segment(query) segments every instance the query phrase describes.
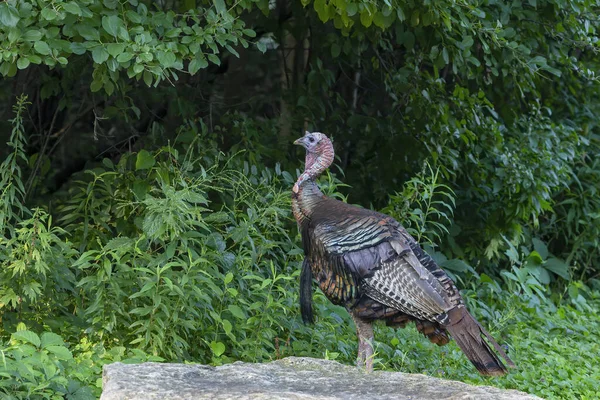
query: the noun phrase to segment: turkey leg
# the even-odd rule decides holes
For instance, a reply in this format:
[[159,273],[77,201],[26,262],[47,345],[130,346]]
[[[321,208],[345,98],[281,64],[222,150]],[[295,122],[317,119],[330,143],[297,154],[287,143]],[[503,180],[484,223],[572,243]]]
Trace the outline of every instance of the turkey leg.
[[358,344],[357,367],[364,367],[367,372],[373,372],[373,353],[374,355],[373,344],[374,336],[373,327],[371,323],[351,313],[352,317],[355,322],[359,344]]

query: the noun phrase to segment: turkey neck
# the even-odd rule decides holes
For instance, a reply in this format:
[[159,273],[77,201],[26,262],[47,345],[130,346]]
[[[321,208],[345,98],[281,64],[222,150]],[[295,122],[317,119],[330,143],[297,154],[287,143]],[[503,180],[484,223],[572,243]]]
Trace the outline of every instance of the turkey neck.
[[314,210],[318,207],[320,203],[328,199],[320,190],[315,180],[332,164],[334,157],[333,147],[329,139],[325,138],[320,144],[317,152],[307,152],[305,161],[305,169],[296,182],[292,191],[292,207],[294,215],[299,225],[311,217]]
[[294,216],[300,226],[306,220],[310,219],[313,212],[326,197],[320,190],[315,181],[311,179],[303,181],[298,187],[298,192],[292,192],[292,208]]

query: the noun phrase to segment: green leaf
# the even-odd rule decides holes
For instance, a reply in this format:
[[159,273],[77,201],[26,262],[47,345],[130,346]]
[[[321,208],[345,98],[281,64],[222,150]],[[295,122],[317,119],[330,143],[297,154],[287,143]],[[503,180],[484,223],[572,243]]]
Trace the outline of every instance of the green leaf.
[[335,42],[331,45],[331,53],[332,57],[336,58],[340,55],[341,51],[341,49],[340,45]]
[[121,43],[111,43],[106,45],[106,48],[109,54],[115,58],[123,52],[126,46],[125,44]]
[[109,96],[113,94],[115,87],[112,81],[108,81],[104,83],[104,87],[105,91]]
[[166,32],[165,36],[169,38],[175,38],[179,36],[181,34],[182,30],[181,28],[173,28]]
[[405,14],[402,8],[398,6],[396,10],[398,19],[401,23],[402,22],[406,20],[406,18]]
[[243,29],[242,33],[246,36],[254,38],[255,36],[256,38],[256,32],[254,30],[250,29]]
[[41,10],[41,14],[42,18],[46,20],[51,21],[57,18],[58,15],[56,11],[53,9],[51,4],[49,4]]
[[478,8],[474,8],[471,12],[476,16],[483,19],[484,18],[486,17],[486,13],[482,10]]
[[373,15],[367,10],[369,9],[364,9],[360,14],[360,20],[362,25],[368,28],[369,27],[371,26],[373,19]]
[[534,250],[528,256],[526,260],[529,266],[530,265],[541,265],[543,261],[543,259],[540,254],[539,252]]
[[64,4],[63,7],[64,10],[69,13],[80,16],[82,15],[82,13],[81,9],[78,4],[73,1]]
[[90,85],[90,89],[92,92],[96,92],[100,90],[101,89],[103,85],[102,80],[93,80],[91,84]]
[[510,261],[514,263],[518,263],[519,259],[519,255],[514,246],[510,245],[510,246],[505,252],[505,253],[508,257]]
[[458,47],[464,50],[470,48],[474,43],[473,37],[468,35],[462,38],[464,39],[461,42],[457,43]]
[[127,18],[132,22],[138,24],[142,22],[142,17],[137,13],[131,10],[127,10],[126,13]]
[[221,62],[217,55],[213,54],[208,54],[208,59],[213,63],[220,66]]
[[76,28],[79,33],[84,39],[92,41],[97,41],[101,38],[100,37],[98,30],[88,25],[82,25],[84,24],[80,25]]
[[384,28],[386,27],[385,18],[382,12],[379,11],[375,13],[373,17],[373,22],[376,26],[380,28]]
[[150,190],[150,185],[144,180],[136,180],[132,186],[132,190],[137,199],[141,201],[144,200],[147,194]]
[[448,31],[451,31],[452,29],[452,22],[450,18],[448,17],[443,17],[442,19],[444,24]]
[[17,61],[17,68],[21,70],[26,68],[30,65],[30,61],[28,58],[20,57]]
[[155,164],[155,159],[153,155],[146,150],[142,150],[137,154],[136,163],[136,170],[143,170],[152,168]]
[[96,47],[95,47],[92,52],[92,57],[94,61],[98,64],[102,64],[103,63],[108,59],[109,55],[109,54],[105,47],[101,45],[100,45]]
[[238,52],[233,47],[228,44],[226,44],[225,47],[229,52],[238,58],[240,57]]
[[129,33],[125,27],[123,26],[122,26],[118,28],[118,37],[123,40],[125,41],[129,41],[130,39]]
[[431,48],[429,56],[432,61],[435,61],[437,58],[439,54],[439,47],[436,45]]
[[61,336],[52,332],[44,332],[41,336],[41,348],[45,348],[52,345],[59,346],[64,346],[64,342]]
[[55,354],[58,359],[65,360],[69,360],[73,358],[72,354],[70,350],[63,346],[51,345],[50,345],[45,348],[49,351],[49,352]]
[[134,299],[140,297],[145,293],[155,288],[156,286],[154,281],[150,281],[145,284],[139,291],[129,296],[129,299]]
[[226,12],[226,6],[224,0],[213,0],[213,3],[218,14],[222,14]]
[[153,77],[151,72],[147,70],[145,70],[143,74],[143,79],[146,85],[149,87],[152,85]]
[[556,76],[556,77],[560,77],[562,76],[562,72],[559,70],[555,68],[548,65],[545,65],[540,68],[542,69]]
[[70,45],[71,50],[74,54],[81,55],[86,53],[87,52],[87,48],[80,43],[76,42],[71,42]]
[[228,309],[236,318],[241,319],[246,319],[246,317],[244,313],[240,307],[236,305],[230,305],[229,304]]
[[545,285],[549,284],[550,282],[550,276],[547,270],[538,265],[533,265],[535,266],[528,266],[527,269],[539,282]]
[[232,325],[230,321],[225,319],[222,322],[223,328],[226,334],[230,334],[232,331]]
[[119,33],[119,28],[124,28],[124,24],[122,20],[116,15],[112,15],[110,16],[104,16],[102,19],[102,26],[106,32],[115,37],[117,37]]
[[8,30],[8,41],[11,43],[13,43],[17,41],[21,36],[21,32],[20,30],[16,28],[13,28]]
[[17,9],[12,5],[8,4],[5,2],[0,2],[0,26],[12,27],[16,26],[20,19],[19,13]]
[[516,33],[515,29],[511,27],[507,27],[507,28],[503,30],[498,33],[498,36],[506,38],[511,38],[515,36],[516,34]]
[[541,56],[536,56],[534,57],[527,62],[530,64],[536,65],[540,66],[548,64],[547,63],[547,61],[545,57]]
[[36,41],[34,44],[34,49],[40,54],[45,55],[49,55],[51,52],[51,50],[47,43],[43,41]]
[[415,27],[419,25],[420,21],[420,14],[418,10],[416,10],[412,13],[410,23],[412,27]]
[[267,50],[265,42],[259,40],[256,44],[259,51],[264,54],[266,51]]
[[563,261],[559,259],[555,258],[549,258],[543,265],[544,268],[550,271],[566,280],[570,280],[571,278],[569,271],[569,266]]
[[446,269],[457,272],[465,272],[469,270],[470,266],[463,261],[459,259],[452,259],[443,262],[439,265],[444,269]]
[[27,56],[27,59],[33,64],[37,64],[35,65],[41,64],[42,60],[40,56],[33,54],[31,54]]
[[225,346],[223,343],[219,342],[212,341],[210,344],[210,347],[215,357],[220,357],[225,351]]
[[39,337],[36,333],[33,332],[28,330],[23,330],[25,331],[18,331],[12,334],[11,338],[15,340],[19,340],[25,342],[30,343],[37,347],[40,347],[41,341]]
[[549,253],[546,244],[539,239],[537,238],[533,238],[532,241],[534,249],[538,252],[542,259],[546,259],[547,258]]
[[31,29],[27,31],[22,35],[22,39],[26,41],[38,41],[42,38],[42,34],[40,31]]
[[177,60],[175,55],[171,52],[166,52],[160,51],[156,53],[156,58],[163,68],[170,68]]
[[[116,59],[118,62],[122,63],[130,61],[133,57],[133,54],[128,52],[124,52],[120,54],[119,54]],[[141,66],[142,68],[143,70],[143,66]]]
[[204,59],[199,58],[195,58],[190,62],[188,66],[188,70],[192,75],[196,73],[199,70],[207,67],[208,66],[208,62]]
[[348,3],[346,7],[346,12],[349,17],[351,17],[355,15],[358,11],[358,7],[356,3]]
[[327,4],[326,0],[315,0],[314,3],[314,8],[317,13],[320,20],[324,23],[328,21],[329,19],[329,8]]

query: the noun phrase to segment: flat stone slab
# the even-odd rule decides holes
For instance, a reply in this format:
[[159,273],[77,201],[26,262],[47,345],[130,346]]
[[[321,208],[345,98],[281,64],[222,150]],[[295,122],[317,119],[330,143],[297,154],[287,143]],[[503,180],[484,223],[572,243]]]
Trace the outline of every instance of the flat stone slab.
[[340,400],[377,399],[414,400],[456,400],[479,399],[494,400],[541,399],[535,396],[513,390],[507,390],[486,386],[478,386],[430,377],[425,375],[378,371],[368,374],[361,370],[332,361],[308,358],[289,357],[284,359],[262,364],[238,362],[217,367],[203,365],[155,363],[131,364],[116,363],[105,365],[103,371],[103,392],[100,400],[149,400],[154,399],[193,400],[200,399],[223,400],[228,399],[251,400],[265,399]]

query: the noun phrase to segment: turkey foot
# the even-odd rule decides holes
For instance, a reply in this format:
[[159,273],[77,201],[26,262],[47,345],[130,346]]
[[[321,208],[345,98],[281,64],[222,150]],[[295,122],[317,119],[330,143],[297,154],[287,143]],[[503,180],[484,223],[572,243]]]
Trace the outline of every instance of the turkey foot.
[[359,344],[358,345],[357,366],[360,368],[364,367],[367,372],[373,372],[373,363],[374,351],[373,346],[374,334],[372,324],[356,316],[352,313],[352,317],[355,323],[356,327]]

